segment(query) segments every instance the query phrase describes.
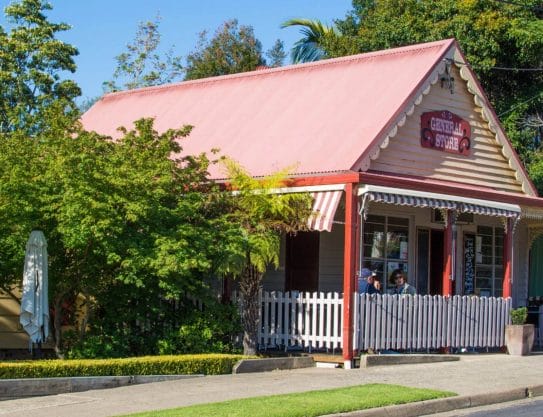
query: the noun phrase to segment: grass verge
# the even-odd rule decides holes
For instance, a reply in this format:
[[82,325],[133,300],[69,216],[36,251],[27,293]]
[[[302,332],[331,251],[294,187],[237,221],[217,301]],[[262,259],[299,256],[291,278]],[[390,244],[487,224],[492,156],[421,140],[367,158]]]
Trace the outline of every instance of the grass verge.
[[448,397],[457,395],[450,392],[383,384],[367,384],[343,388],[312,391],[292,394],[256,397],[215,403],[197,405],[171,409],[133,414],[129,417],[205,417],[209,416],[218,417],[312,417],[325,415],[413,402]]

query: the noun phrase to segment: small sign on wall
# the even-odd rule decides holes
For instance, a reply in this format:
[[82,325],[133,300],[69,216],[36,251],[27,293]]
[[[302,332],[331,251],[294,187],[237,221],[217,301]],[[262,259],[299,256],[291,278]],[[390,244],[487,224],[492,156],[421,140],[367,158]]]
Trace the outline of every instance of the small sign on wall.
[[444,110],[440,111],[426,112],[421,115],[421,147],[430,148],[441,151],[469,156],[471,144],[471,128],[469,122],[454,114],[448,111]]

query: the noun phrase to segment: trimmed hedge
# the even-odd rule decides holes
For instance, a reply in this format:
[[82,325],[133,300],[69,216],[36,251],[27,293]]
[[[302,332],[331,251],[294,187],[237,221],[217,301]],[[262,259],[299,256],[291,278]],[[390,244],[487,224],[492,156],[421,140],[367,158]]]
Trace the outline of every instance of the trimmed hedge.
[[0,379],[33,378],[60,377],[109,376],[156,375],[179,375],[202,374],[209,375],[228,374],[232,372],[232,367],[236,362],[245,357],[241,355],[217,354],[202,354],[197,355],[148,356],[131,358],[115,359],[51,360],[0,362]]

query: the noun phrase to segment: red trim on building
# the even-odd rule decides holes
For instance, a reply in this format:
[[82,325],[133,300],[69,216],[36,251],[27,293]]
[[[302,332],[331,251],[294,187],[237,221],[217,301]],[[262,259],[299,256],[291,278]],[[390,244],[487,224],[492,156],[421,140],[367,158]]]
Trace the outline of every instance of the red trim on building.
[[325,175],[307,176],[301,177],[297,177],[293,178],[289,181],[288,186],[297,187],[307,186],[326,185],[356,183],[360,183],[360,173],[356,172],[342,172],[338,173],[332,173]]
[[344,291],[343,306],[343,320],[342,335],[343,357],[344,361],[352,361],[354,356],[353,347],[353,312],[354,302],[353,297],[356,287],[356,236],[357,224],[359,217],[357,211],[357,195],[356,191],[357,187],[352,183],[347,183],[345,190],[345,224],[344,247],[344,268],[343,287]]
[[447,210],[446,223],[444,230],[444,261],[442,283],[442,296],[449,296],[453,295],[452,281],[453,271],[453,250],[452,250],[454,242],[453,241],[453,214],[452,210]]
[[507,218],[506,228],[504,238],[504,252],[503,256],[504,266],[503,291],[502,297],[507,298],[512,296],[511,286],[512,264],[512,257],[513,235],[513,224],[514,220],[510,218]]

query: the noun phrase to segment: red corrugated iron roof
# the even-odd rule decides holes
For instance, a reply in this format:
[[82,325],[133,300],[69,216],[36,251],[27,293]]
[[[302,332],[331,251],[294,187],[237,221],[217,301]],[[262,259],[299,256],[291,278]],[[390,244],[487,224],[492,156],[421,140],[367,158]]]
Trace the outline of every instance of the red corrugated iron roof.
[[[254,176],[265,175],[291,164],[295,173],[328,172],[353,170],[387,128],[393,125],[396,118],[449,50],[456,45],[454,39],[435,42],[310,63],[179,83],[109,94],[97,102],[82,118],[84,128],[114,137],[119,137],[118,126],[132,127],[135,120],[144,117],[155,117],[155,128],[160,131],[188,124],[195,126],[192,132],[182,143],[185,153],[192,154],[209,151],[213,148],[219,148],[222,154],[237,160]],[[210,172],[214,178],[224,177],[221,172]]]

